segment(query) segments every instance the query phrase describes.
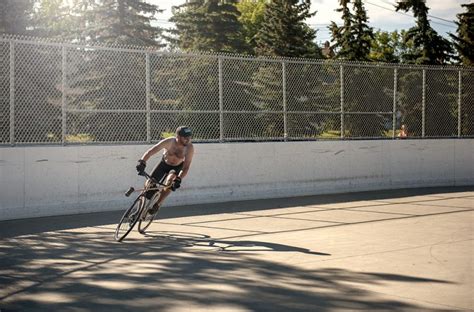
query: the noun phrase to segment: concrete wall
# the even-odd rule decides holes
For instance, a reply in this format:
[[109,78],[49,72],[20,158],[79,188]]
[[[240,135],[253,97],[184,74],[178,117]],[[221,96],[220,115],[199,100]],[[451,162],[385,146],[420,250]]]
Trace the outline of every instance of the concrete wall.
[[[195,144],[196,153],[190,173],[183,183],[182,189],[168,198],[166,204],[173,205],[265,198],[412,187],[474,185],[474,139],[447,139],[446,140],[342,141],[204,144]],[[122,195],[130,185],[139,187],[144,179],[136,175],[135,168],[136,161],[149,146],[143,145],[120,146],[10,147],[0,148],[0,220],[123,209],[131,202]]]

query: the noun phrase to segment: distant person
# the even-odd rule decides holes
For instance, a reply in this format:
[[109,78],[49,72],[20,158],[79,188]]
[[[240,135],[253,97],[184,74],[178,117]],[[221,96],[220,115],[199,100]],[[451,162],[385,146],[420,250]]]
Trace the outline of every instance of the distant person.
[[406,126],[404,124],[400,126],[402,127],[401,128],[399,134],[398,132],[398,137],[400,138],[404,138],[408,137],[408,134]]
[[[162,160],[154,168],[151,174],[152,177],[159,182],[162,183],[170,171],[174,170],[176,174],[172,183],[172,190],[174,191],[180,187],[182,180],[187,174],[191,164],[194,153],[194,148],[192,143],[191,143],[192,131],[189,127],[181,126],[176,129],[176,137],[167,138],[162,140],[145,152],[141,158],[138,161],[136,168],[139,173],[143,172],[145,170],[147,161],[154,155],[164,149]],[[170,190],[162,191],[162,194],[159,200],[150,211],[150,213],[155,213],[159,208],[164,199],[169,195]]]

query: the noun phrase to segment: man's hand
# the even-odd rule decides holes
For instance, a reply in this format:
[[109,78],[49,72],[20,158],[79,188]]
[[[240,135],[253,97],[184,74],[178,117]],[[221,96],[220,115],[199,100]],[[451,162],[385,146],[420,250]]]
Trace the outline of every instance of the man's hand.
[[140,159],[139,158],[138,163],[136,166],[136,169],[138,173],[140,173],[144,172],[144,171],[146,167],[146,162],[144,160]]
[[172,191],[174,191],[179,188],[180,188],[181,181],[182,181],[180,177],[176,177],[171,187]]

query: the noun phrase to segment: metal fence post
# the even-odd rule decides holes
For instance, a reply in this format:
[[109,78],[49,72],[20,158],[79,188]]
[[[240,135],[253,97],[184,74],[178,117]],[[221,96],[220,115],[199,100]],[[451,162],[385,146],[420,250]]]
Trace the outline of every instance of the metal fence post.
[[62,144],[64,145],[66,142],[67,125],[66,122],[67,117],[66,108],[67,110],[66,103],[66,96],[67,72],[67,51],[65,46],[62,46],[62,85],[61,89],[62,95],[61,103],[62,119]]
[[397,97],[396,99],[398,84],[397,86],[398,80],[398,70],[396,67],[394,70],[394,77],[393,96],[393,118],[392,123],[393,121],[392,127],[393,134],[392,132],[392,138],[394,138],[397,136],[395,135],[396,129],[396,121]]
[[15,81],[14,77],[15,67],[14,61],[15,49],[14,42],[10,41],[9,45],[10,67],[10,74],[9,78],[10,90],[9,89],[10,95],[10,144],[13,145],[15,144],[15,123],[14,125],[15,119],[15,109],[14,104],[15,100],[14,96],[15,92]]
[[341,132],[340,137],[343,138],[345,137],[344,130],[344,70],[343,65],[340,65],[340,111],[341,124],[340,129]]
[[222,63],[222,59],[219,55],[218,60],[218,72],[219,92],[219,138],[220,142],[224,142],[224,126],[223,99],[223,80]]
[[282,62],[282,77],[283,105],[283,115],[284,135],[284,140],[287,141],[288,134],[287,121],[287,103],[286,84],[286,62]]
[[151,106],[150,102],[151,96],[150,75],[150,58],[149,53],[146,53],[146,142],[149,143],[151,142]]
[[422,74],[422,135],[423,139],[425,137],[425,133],[426,113],[426,69],[423,69]]
[[460,71],[458,71],[458,137],[461,137],[462,133],[462,126],[461,121],[462,123],[462,72]]

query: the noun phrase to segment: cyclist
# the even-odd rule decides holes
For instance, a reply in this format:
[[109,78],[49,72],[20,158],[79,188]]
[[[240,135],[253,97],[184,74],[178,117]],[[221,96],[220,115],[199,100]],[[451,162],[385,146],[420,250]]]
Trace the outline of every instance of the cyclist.
[[[145,170],[147,161],[154,155],[162,150],[164,150],[161,162],[158,163],[154,168],[151,175],[156,181],[162,183],[172,169],[177,173],[172,176],[172,185],[171,190],[174,191],[180,187],[182,180],[188,173],[194,153],[194,148],[192,143],[191,143],[192,131],[189,127],[181,126],[176,129],[176,137],[165,138],[146,151],[138,161],[136,168],[139,173],[143,172]],[[158,202],[149,210],[150,214],[156,213],[164,199],[169,195],[170,190],[163,191]],[[151,198],[152,194],[146,194],[148,198]]]

